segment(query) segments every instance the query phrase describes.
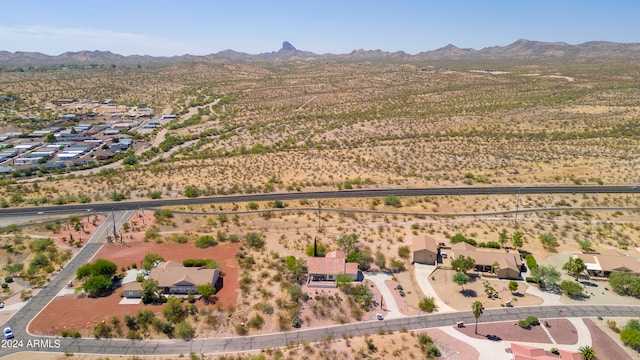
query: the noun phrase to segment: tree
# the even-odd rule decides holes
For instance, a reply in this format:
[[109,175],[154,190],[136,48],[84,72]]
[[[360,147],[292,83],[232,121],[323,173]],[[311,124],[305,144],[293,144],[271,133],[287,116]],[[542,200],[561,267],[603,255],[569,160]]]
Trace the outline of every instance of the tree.
[[369,270],[374,260],[373,255],[372,257],[370,248],[366,248],[362,251],[358,251],[350,253],[347,257],[347,262],[353,262],[358,263],[359,270],[365,271]]
[[499,242],[503,248],[505,244],[508,240],[508,234],[506,229],[503,229],[499,234]]
[[102,275],[93,275],[83,284],[83,289],[87,292],[90,297],[97,297],[102,296],[108,294],[111,290],[111,286],[112,284],[111,279]]
[[347,254],[351,253],[354,250],[358,243],[358,237],[356,233],[352,233],[348,234],[342,234],[336,241],[337,244],[340,248],[343,251]]
[[470,277],[466,274],[463,272],[457,272],[453,277],[453,281],[457,284],[461,286],[463,291],[464,291],[464,287],[463,286],[470,281]]
[[583,259],[576,257],[572,257],[563,265],[562,269],[567,271],[574,276],[576,281],[578,281],[579,275],[586,270],[587,270],[587,267]]
[[114,276],[117,270],[117,265],[109,260],[103,259],[97,259],[94,263],[92,267],[92,272],[91,270],[92,275],[102,275],[108,278],[110,278]]
[[560,289],[569,296],[571,297],[575,297],[580,296],[583,292],[584,289],[583,286],[576,282],[572,281],[564,280],[566,281],[562,281],[560,285]]
[[52,133],[48,133],[45,138],[45,143],[54,143],[58,140],[54,137],[56,136]]
[[153,279],[144,279],[141,284],[141,290],[142,300],[144,304],[150,304],[159,302],[160,299],[158,282]]
[[466,272],[472,269],[475,263],[474,259],[470,257],[467,257],[463,255],[460,255],[455,259],[451,261],[451,265],[454,270],[458,272]]
[[513,280],[511,280],[508,285],[508,289],[513,293],[515,293],[518,289],[519,285],[517,281]]
[[165,305],[162,310],[163,314],[168,321],[175,323],[182,321],[185,317],[185,312],[181,304],[182,299],[175,297],[170,297]]
[[430,313],[432,313],[436,308],[435,299],[432,297],[425,297],[419,302],[419,306],[420,310]]
[[472,305],[472,312],[476,320],[475,333],[476,334],[478,334],[477,330],[478,322],[479,317],[483,314],[484,308],[482,302],[478,301],[475,301]]
[[548,233],[544,233],[539,235],[539,238],[542,243],[543,247],[548,250],[555,250],[555,248],[559,246],[557,239],[554,234]]
[[216,289],[210,284],[202,284],[196,286],[196,290],[198,294],[200,294],[207,303],[210,301],[212,296],[216,293]]
[[560,272],[552,265],[539,265],[534,268],[530,269],[531,273],[531,277],[539,284],[542,289],[547,288],[552,285],[557,283],[560,280],[561,276]]
[[516,231],[512,236],[512,245],[516,248],[521,248],[523,245],[523,233],[519,232],[521,231]]
[[314,243],[313,243],[306,248],[305,253],[307,256],[312,257],[316,256],[317,257],[323,257],[326,255],[327,249],[326,245],[320,241],[314,240]]
[[596,359],[596,353],[594,349],[590,346],[586,345],[585,346],[581,346],[578,350],[583,360],[592,360]]
[[157,262],[163,262],[164,258],[160,255],[156,253],[149,253],[144,256],[144,258],[142,264],[142,269],[147,270],[151,270]]
[[375,259],[374,262],[379,269],[385,269],[386,267],[386,259],[385,254],[378,250],[375,255]]
[[304,273],[305,260],[301,258],[297,258],[291,254],[285,259],[286,271],[290,278],[295,281],[299,281],[301,277]]
[[263,248],[265,244],[265,240],[264,240],[262,235],[258,233],[254,232],[250,232],[246,234],[245,241],[246,245],[253,248],[257,249],[261,249]]

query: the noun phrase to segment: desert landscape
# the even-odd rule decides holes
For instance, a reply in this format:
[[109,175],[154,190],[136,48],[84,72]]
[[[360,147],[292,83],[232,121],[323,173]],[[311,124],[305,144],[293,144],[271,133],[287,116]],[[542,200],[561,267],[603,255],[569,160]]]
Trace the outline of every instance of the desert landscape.
[[[31,212],[29,219],[0,218],[0,273],[4,278],[0,324],[10,324],[11,316],[47,286],[88,243],[91,236],[115,213],[93,211],[94,204],[125,204],[134,214],[113,234],[110,228],[92,262],[101,259],[114,263],[108,290],[98,296],[88,296],[87,277],[74,278],[33,320],[27,329],[33,336],[57,338],[126,338],[132,341],[242,337],[403,318],[421,314],[467,312],[480,304],[483,309],[585,305],[640,305],[640,298],[622,294],[603,276],[586,277],[587,267],[574,274],[565,265],[579,254],[612,253],[635,259],[640,255],[640,199],[637,191],[640,160],[638,63],[620,55],[576,58],[511,56],[504,57],[424,56],[312,56],[285,44],[273,58],[230,59],[211,55],[183,61],[165,60],[74,65],[44,64],[39,67],[0,67],[0,122],[1,148],[14,149],[25,143],[56,146],[55,131],[93,127],[115,128],[114,113],[140,122],[110,136],[94,150],[109,150],[126,138],[132,145],[103,167],[102,162],[75,168],[13,168],[0,176],[0,208]],[[193,359],[409,359],[434,358],[472,360],[489,352],[508,357],[512,342],[538,346],[551,355],[557,347],[578,350],[584,340],[603,359],[639,358],[637,353],[619,335],[631,318],[566,318],[540,313],[540,322],[526,329],[515,322],[484,322],[419,330],[393,331],[380,326],[378,332],[233,354],[178,354]],[[147,305],[125,294],[126,284],[149,281],[150,272],[166,261],[183,262],[199,259],[222,278],[213,295],[184,294],[178,302],[160,296]],[[487,188],[499,186],[521,189],[511,194],[365,197],[280,200],[279,195],[328,190],[344,193],[358,189]],[[499,263],[457,270],[446,254],[460,241],[512,253],[524,262],[516,279],[498,278]],[[345,255],[341,264],[358,263],[354,278],[337,277],[318,286],[308,268],[312,257]],[[271,194],[273,200],[140,207],[141,200],[191,199],[232,194]],[[621,193],[528,194],[523,189],[545,186],[619,185]],[[435,265],[415,264],[415,238],[431,238],[438,247]],[[70,209],[69,205],[84,206],[75,214],[45,214],[38,207]],[[527,54],[540,52],[540,44],[520,40],[514,44]],[[537,267],[556,270],[557,278],[549,284],[534,272]],[[51,354],[51,358],[104,359],[103,355]],[[152,269],[141,270],[148,255],[154,258]],[[173,357],[109,357],[116,359],[161,359]],[[579,287],[571,294],[567,282]]]

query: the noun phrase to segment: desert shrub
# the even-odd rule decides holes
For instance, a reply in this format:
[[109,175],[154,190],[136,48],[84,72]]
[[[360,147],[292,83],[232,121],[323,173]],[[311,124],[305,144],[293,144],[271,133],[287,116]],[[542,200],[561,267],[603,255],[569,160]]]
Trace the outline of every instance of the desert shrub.
[[409,246],[402,246],[398,248],[398,256],[402,258],[403,259],[409,259],[409,258],[411,254],[411,250]]
[[200,192],[197,187],[189,186],[191,187],[187,187],[184,192],[184,195],[189,198],[194,198],[200,196]]
[[265,241],[262,234],[257,233],[253,232],[249,232],[248,234],[247,232],[245,239],[247,246],[258,249],[262,249],[265,245]]
[[638,298],[640,298],[640,276],[635,275],[621,272],[613,272],[609,277],[609,284],[614,291],[620,295],[631,296]]
[[389,195],[384,198],[384,205],[396,207],[400,207],[402,206],[401,201],[399,197],[393,195]]
[[419,306],[420,310],[430,313],[434,311],[436,308],[435,299],[432,297],[425,297],[419,302]]
[[217,242],[212,236],[209,235],[205,235],[198,238],[195,243],[195,246],[201,248],[206,248],[214,246],[218,243]]
[[620,333],[620,338],[623,343],[636,351],[640,352],[640,321],[634,319],[630,319]]

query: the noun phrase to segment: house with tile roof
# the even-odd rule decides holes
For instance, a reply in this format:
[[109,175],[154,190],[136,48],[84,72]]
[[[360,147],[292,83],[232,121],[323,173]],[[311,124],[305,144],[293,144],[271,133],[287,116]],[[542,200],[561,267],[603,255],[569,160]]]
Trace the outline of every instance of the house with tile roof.
[[575,255],[577,257],[582,259],[587,267],[587,271],[590,276],[599,277],[608,277],[613,272],[623,272],[635,274],[640,274],[640,261],[634,256],[629,254],[625,254],[613,249],[609,249],[601,252],[588,252]]
[[308,285],[312,285],[313,282],[321,282],[326,281],[331,282],[335,282],[338,275],[343,274],[349,275],[353,280],[357,280],[358,276],[358,264],[347,262],[345,253],[341,251],[332,251],[327,253],[325,257],[308,257],[307,259]]
[[474,270],[487,273],[491,272],[495,272],[496,276],[501,279],[520,279],[523,262],[518,250],[514,249],[503,249],[479,248],[464,242],[451,245],[454,259],[460,256],[471,257],[474,261]]
[[[215,288],[220,277],[220,273],[219,269],[209,269],[198,267],[185,267],[181,264],[174,261],[168,261],[161,263],[150,271],[148,277],[157,281],[159,290],[166,295],[185,295],[190,293],[197,294],[197,285],[210,284]],[[133,282],[123,285],[124,296],[128,298],[136,298],[141,297],[141,287],[139,282]]]

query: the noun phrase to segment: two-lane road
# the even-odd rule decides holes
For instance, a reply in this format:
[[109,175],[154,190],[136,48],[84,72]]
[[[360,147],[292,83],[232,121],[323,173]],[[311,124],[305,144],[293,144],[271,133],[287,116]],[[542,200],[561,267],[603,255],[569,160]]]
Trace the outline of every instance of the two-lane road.
[[535,186],[531,187],[457,187],[435,188],[397,189],[370,189],[335,191],[299,192],[252,194],[170,199],[130,201],[52,206],[44,206],[0,209],[0,216],[44,215],[66,213],[75,213],[85,211],[94,211],[101,212],[114,210],[118,211],[170,206],[259,201],[269,201],[280,200],[287,201],[303,199],[355,198],[370,197],[385,197],[389,195],[402,196],[432,196],[455,195],[505,195],[550,194],[590,194],[633,193],[640,194],[640,190],[634,186]]
[[[196,339],[190,341],[174,340],[151,340],[135,341],[119,339],[60,339],[60,348],[23,349],[20,350],[48,351],[121,355],[173,355],[193,353],[219,353],[245,351],[281,347],[302,342],[312,342],[321,341],[329,338],[338,339],[348,335],[355,336],[378,333],[379,329],[396,331],[420,329],[455,325],[459,320],[471,325],[476,321],[470,311],[464,312],[422,315],[379,321],[372,321],[301,330],[240,337]],[[533,315],[541,319],[554,319],[560,317],[640,317],[640,306],[583,305],[539,306],[487,309],[479,319],[480,327],[483,322],[514,321]],[[3,349],[2,354],[19,351],[20,349]]]
[[[65,286],[74,278],[77,268],[91,260],[91,259],[104,244],[108,235],[112,235],[113,231],[114,221],[112,215],[109,213],[105,220],[101,223],[85,245],[56,275],[52,277],[51,281],[43,288],[9,319],[6,325],[11,327],[15,335],[15,339],[22,339],[26,347],[26,342],[30,339],[39,339],[42,337],[35,337],[27,333],[28,325],[37,314],[44,309]],[[116,228],[119,228],[133,215],[134,211],[120,211],[114,213]],[[12,349],[1,349],[2,353]]]

